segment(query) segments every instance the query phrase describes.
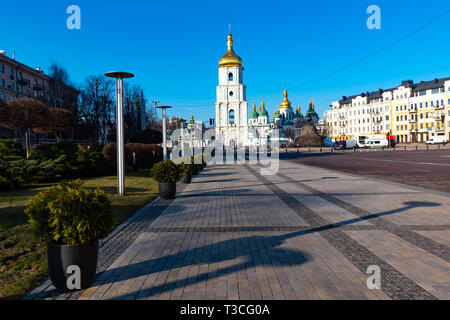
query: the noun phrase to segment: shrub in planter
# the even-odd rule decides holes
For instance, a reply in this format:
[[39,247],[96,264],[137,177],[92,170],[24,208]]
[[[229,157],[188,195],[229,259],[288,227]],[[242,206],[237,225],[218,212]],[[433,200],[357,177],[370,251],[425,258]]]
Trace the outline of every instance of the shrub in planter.
[[185,184],[187,184],[191,183],[192,175],[192,169],[190,164],[186,164],[182,162],[183,163],[178,164],[181,175],[181,182]]
[[90,190],[83,188],[79,180],[53,187],[40,193],[31,201],[29,206],[25,211],[29,219],[30,224],[35,235],[42,240],[46,241],[48,245],[48,259],[49,275],[56,288],[63,289],[68,289],[67,282],[73,273],[67,270],[69,266],[77,266],[80,271],[80,281],[78,289],[85,289],[93,282],[96,271],[98,251],[98,241],[107,236],[112,229],[113,223],[110,202],[102,190]]
[[180,178],[180,172],[179,168],[176,164],[168,160],[161,163],[155,164],[151,170],[151,177],[155,179],[155,180],[159,182],[159,193],[162,199],[174,199],[176,192],[176,183]]
[[194,176],[198,175],[199,171],[198,167],[195,163],[195,159],[194,156],[191,156],[191,167],[192,173]]

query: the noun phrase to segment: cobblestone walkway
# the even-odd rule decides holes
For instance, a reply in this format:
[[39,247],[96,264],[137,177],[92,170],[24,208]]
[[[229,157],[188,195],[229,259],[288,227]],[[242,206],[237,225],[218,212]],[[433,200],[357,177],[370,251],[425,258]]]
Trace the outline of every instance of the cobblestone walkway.
[[[209,166],[187,186],[179,186],[177,199],[171,201],[157,200],[143,209],[103,242],[99,254],[99,262],[97,280],[89,289],[73,293],[59,292],[47,281],[27,295],[29,299],[291,299],[450,299],[450,199],[447,194],[386,182],[281,161],[279,170],[275,175],[261,176],[258,166],[240,165]],[[366,268],[375,264],[381,268],[381,290],[368,290]]]

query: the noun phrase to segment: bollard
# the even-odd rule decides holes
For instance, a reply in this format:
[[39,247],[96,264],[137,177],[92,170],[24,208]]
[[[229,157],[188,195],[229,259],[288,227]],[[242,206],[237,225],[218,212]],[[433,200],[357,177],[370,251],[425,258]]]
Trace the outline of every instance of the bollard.
[[299,148],[297,148],[297,153],[300,154]]
[[323,151],[322,146],[320,149],[320,153],[324,152]]
[[427,145],[427,152],[429,149],[429,145],[427,143],[426,147]]
[[418,145],[416,145],[416,152],[418,149]]
[[407,151],[407,147],[405,145],[404,150]]

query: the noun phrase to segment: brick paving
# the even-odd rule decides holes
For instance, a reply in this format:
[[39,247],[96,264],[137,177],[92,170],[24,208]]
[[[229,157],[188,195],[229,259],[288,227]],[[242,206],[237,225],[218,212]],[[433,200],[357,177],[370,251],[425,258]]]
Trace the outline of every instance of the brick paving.
[[[179,185],[177,199],[169,201],[158,199],[144,208],[102,243],[99,253],[98,275],[94,284],[88,289],[71,293],[60,292],[52,287],[49,280],[28,294],[27,299],[163,299],[214,300],[279,299],[286,300],[309,299],[450,299],[449,260],[450,224],[450,199],[446,193],[426,192],[413,187],[374,180],[285,161],[281,161],[279,172],[269,176],[260,176],[258,166],[242,165],[209,166],[196,177],[191,185]],[[365,271],[372,265],[379,265],[382,274],[381,290],[369,290],[366,284],[368,276]]]

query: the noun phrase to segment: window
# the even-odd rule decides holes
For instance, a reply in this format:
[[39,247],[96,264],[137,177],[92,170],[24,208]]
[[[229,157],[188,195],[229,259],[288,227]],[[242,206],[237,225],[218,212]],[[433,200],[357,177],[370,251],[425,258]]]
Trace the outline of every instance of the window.
[[0,79],[0,87],[4,88],[5,86],[5,80],[4,79]]
[[428,102],[425,102],[425,106],[427,109],[428,106]]
[[10,69],[10,77],[13,81],[14,77],[14,70],[12,69]]
[[229,124],[235,124],[235,115],[234,110],[230,110],[229,115]]
[[432,89],[432,94],[435,94],[439,93],[440,89],[439,91],[439,88],[435,89]]
[[231,90],[229,93],[230,98],[231,96],[232,98],[234,94]]
[[233,81],[233,73],[229,73],[228,78],[229,81]]
[[5,100],[5,94],[3,93],[2,92],[0,96],[2,100]]
[[5,68],[4,64],[0,64],[0,72],[3,73],[4,73],[5,69]]

